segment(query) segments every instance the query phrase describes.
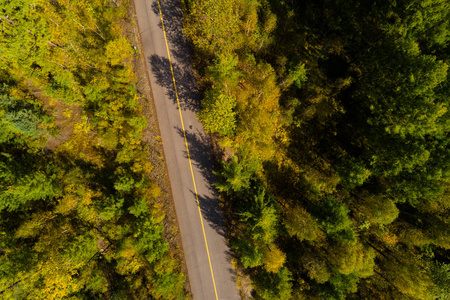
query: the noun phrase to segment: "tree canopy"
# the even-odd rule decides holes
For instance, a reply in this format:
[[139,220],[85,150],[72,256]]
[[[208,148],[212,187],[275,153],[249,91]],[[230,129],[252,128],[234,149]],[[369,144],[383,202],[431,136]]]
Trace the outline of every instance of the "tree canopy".
[[185,278],[180,265],[179,254],[166,240],[167,234],[163,222],[165,215],[158,185],[150,176],[153,167],[149,161],[149,145],[143,142],[143,131],[148,126],[139,101],[144,101],[136,90],[136,76],[133,71],[133,53],[127,28],[132,21],[129,15],[131,8],[125,1],[51,1],[7,0],[0,3],[0,177],[0,297],[6,299],[168,299],[182,299],[186,297]]
[[236,256],[251,278],[255,299],[294,299],[313,298],[336,299],[447,299],[448,283],[444,280],[450,256],[448,228],[449,214],[450,146],[449,83],[450,3],[445,0],[361,1],[274,1],[270,0],[230,1],[184,0],[186,33],[193,47],[194,59],[204,96],[200,118],[225,154],[219,166],[217,187],[224,195],[224,205],[231,219],[228,229]]

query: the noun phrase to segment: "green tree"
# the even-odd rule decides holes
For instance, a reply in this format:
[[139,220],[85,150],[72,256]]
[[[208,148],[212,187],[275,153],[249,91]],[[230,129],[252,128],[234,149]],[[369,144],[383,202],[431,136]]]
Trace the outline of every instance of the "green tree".
[[450,295],[450,265],[445,263],[434,262],[431,266],[431,277],[435,285],[431,288],[433,297],[440,300],[444,300],[449,299]]
[[237,1],[228,1],[222,0],[218,1],[202,0],[190,2],[188,6],[188,22],[198,24],[198,26],[191,26],[186,29],[186,33],[196,48],[210,57],[217,52],[230,52],[240,47],[242,41],[242,37],[239,26],[239,21],[240,13],[238,7]]
[[243,160],[239,161],[239,159],[236,155],[231,158],[231,163],[222,162],[223,171],[214,173],[222,178],[214,184],[217,189],[222,192],[228,192],[239,193],[250,187],[250,180],[252,176],[256,171],[258,166],[256,160]]
[[361,219],[367,221],[371,224],[376,225],[387,225],[392,223],[399,215],[399,211],[395,204],[391,199],[370,194],[366,193],[361,193],[361,198],[357,198],[357,209]]
[[282,268],[277,274],[262,272],[254,276],[255,289],[258,296],[265,300],[288,299],[291,297],[292,289],[291,274],[287,268]]
[[365,247],[359,242],[355,241],[354,243],[339,243],[335,245],[329,249],[329,260],[337,269],[341,274],[347,275],[352,274],[357,275],[358,278],[363,278],[371,276],[374,272],[375,262],[375,252],[373,249]]
[[355,241],[356,237],[356,233],[352,221],[347,214],[350,212],[346,205],[333,196],[330,195],[323,198],[317,207],[318,211],[317,212],[321,227],[324,229],[328,236],[337,241],[348,242]]
[[321,234],[318,222],[303,208],[297,206],[287,209],[285,218],[284,223],[288,232],[292,236],[296,236],[300,241],[304,240],[313,241],[319,238]]
[[278,217],[277,211],[273,203],[273,197],[270,195],[266,195],[265,189],[260,189],[254,196],[251,202],[247,204],[248,210],[240,214],[242,222],[249,226],[250,228],[252,239],[265,244],[268,244],[272,242],[276,236]]
[[225,93],[219,89],[213,87],[213,89],[207,92],[202,102],[202,110],[199,114],[199,118],[202,122],[207,132],[213,133],[217,133],[225,135],[233,135],[236,127],[236,114],[234,110],[236,103],[236,99],[232,96]]

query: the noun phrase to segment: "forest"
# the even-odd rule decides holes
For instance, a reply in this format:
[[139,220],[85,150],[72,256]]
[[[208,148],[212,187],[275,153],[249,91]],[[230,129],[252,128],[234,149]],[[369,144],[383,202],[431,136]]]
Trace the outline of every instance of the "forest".
[[450,299],[450,74],[450,2],[446,0],[183,0],[184,28],[193,50],[193,61],[202,95],[202,109],[199,118],[217,146],[218,167],[216,188],[220,191],[226,215],[228,236],[235,256],[238,260],[238,285],[250,278],[251,294],[241,285],[241,296],[246,299]]
[[180,254],[168,241],[165,212],[158,182],[152,179],[152,170],[155,166],[151,164],[149,144],[144,142],[143,136],[147,126],[142,103],[148,101],[138,91],[134,63],[139,54],[134,46],[132,27],[134,23],[131,4],[125,0],[104,1],[100,0],[2,0],[0,4],[0,274],[0,299],[187,299],[186,278],[182,270]]

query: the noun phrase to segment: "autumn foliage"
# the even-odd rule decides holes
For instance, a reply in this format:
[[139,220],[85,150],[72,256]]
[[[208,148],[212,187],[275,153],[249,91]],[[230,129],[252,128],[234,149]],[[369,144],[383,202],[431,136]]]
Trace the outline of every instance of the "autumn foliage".
[[232,246],[246,273],[251,276],[255,299],[448,299],[450,274],[449,229],[450,147],[449,82],[450,3],[445,0],[366,1],[274,1],[270,0],[230,1],[184,0],[186,33],[194,50],[194,61],[204,96],[200,118],[226,155],[216,173],[219,179],[215,186],[223,193],[225,207],[231,218],[228,230]]
[[148,145],[143,143],[142,134],[147,125],[139,103],[140,97],[136,90],[132,46],[125,34],[123,25],[134,21],[128,16],[126,1],[50,1],[8,0],[1,2],[0,65],[0,298],[8,299],[185,299],[185,276],[182,272],[177,254],[169,245],[165,238],[163,222],[165,215],[159,199],[160,189],[149,177],[153,166],[149,163]]

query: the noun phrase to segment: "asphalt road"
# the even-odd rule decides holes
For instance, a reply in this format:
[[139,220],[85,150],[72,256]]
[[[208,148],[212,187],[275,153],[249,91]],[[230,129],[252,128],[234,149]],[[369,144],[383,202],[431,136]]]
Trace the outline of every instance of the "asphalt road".
[[[225,241],[223,220],[218,198],[211,184],[214,180],[212,155],[208,139],[201,124],[195,117],[199,107],[199,98],[196,79],[192,71],[189,48],[182,31],[181,12],[179,1],[171,0],[156,0],[135,0],[135,5],[139,29],[154,99],[176,211],[180,229],[192,294],[195,300],[235,300],[240,298],[230,260],[229,249]],[[163,30],[161,14],[164,26]]]

